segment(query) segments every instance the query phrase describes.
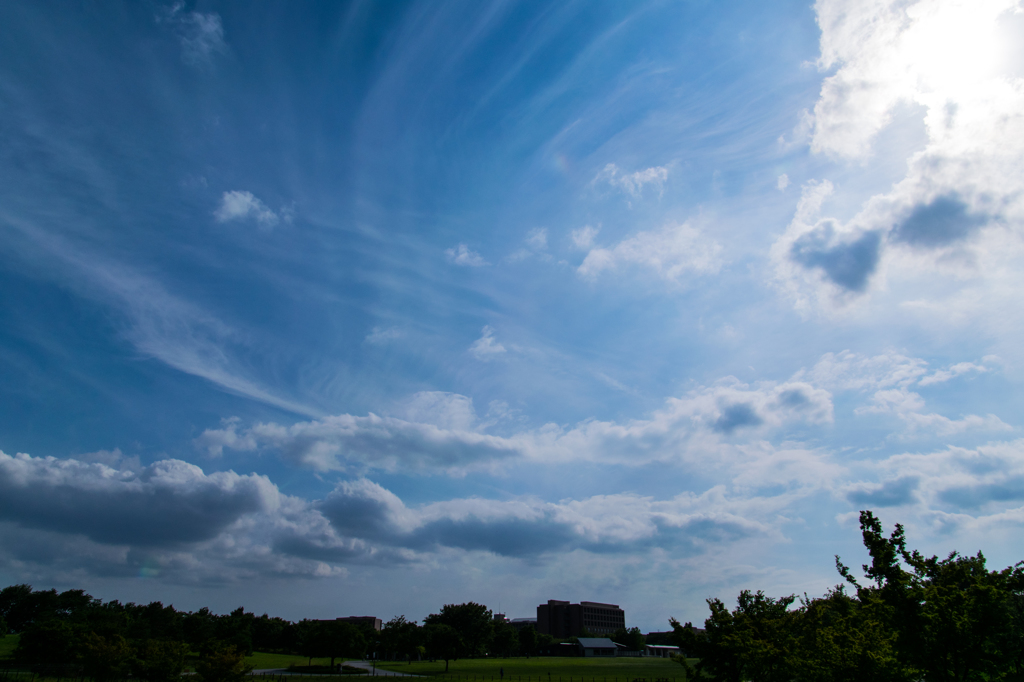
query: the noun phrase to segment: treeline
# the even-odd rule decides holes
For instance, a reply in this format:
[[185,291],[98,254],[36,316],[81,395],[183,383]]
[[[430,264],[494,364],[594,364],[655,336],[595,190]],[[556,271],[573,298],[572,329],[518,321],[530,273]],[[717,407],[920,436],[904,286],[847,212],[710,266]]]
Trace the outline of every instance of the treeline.
[[[449,661],[486,655],[499,656],[534,655],[559,642],[550,636],[537,633],[532,624],[518,630],[502,620],[495,620],[489,608],[477,603],[449,604],[425,618],[422,626],[399,615],[386,623],[380,631],[337,621],[305,620],[294,622],[265,614],[258,616],[239,608],[226,615],[213,614],[207,607],[190,613],[156,602],[145,605],[98,600],[81,590],[34,590],[28,585],[15,585],[0,590],[0,634],[20,633],[14,662],[45,672],[87,676],[97,681],[130,676],[142,680],[160,682],[178,678],[187,667],[194,668],[200,680],[239,680],[250,671],[243,658],[255,651],[295,654],[311,658],[330,658],[332,669],[337,658],[361,659],[368,656],[386,660],[417,660],[422,658]],[[643,646],[643,635],[636,628],[619,632],[619,641]]]
[[161,682],[179,678],[186,666],[193,667],[201,680],[223,680],[242,679],[250,670],[243,659],[256,648],[293,651],[308,643],[314,629],[308,624],[295,624],[265,615],[258,617],[239,608],[227,615],[215,615],[207,607],[194,612],[179,611],[159,602],[142,605],[117,601],[103,602],[80,590],[34,590],[28,585],[15,585],[0,590],[0,636],[14,631],[20,635],[14,654],[15,662],[42,672],[66,676],[83,675],[98,681],[131,676],[142,680]]
[[904,530],[899,524],[887,538],[878,519],[868,510],[860,515],[861,532],[872,563],[862,566],[867,582],[862,584],[836,556],[836,567],[845,581],[821,598],[767,597],[761,592],[741,591],[736,608],[730,611],[719,599],[707,600],[711,613],[702,630],[672,621],[675,634],[686,656],[699,659],[695,666],[681,656],[689,676],[724,682],[755,680],[759,682],[965,682],[1024,681],[1024,562],[1002,570],[989,572],[983,555],[961,556],[955,552],[942,559],[907,550]]

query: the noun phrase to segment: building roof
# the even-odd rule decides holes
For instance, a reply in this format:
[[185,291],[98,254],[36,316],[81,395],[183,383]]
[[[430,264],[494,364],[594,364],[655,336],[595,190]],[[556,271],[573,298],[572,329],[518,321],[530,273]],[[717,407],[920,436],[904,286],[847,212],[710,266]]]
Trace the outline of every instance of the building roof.
[[577,638],[579,643],[583,648],[609,648],[614,649],[618,647],[615,642],[608,638],[581,638]]

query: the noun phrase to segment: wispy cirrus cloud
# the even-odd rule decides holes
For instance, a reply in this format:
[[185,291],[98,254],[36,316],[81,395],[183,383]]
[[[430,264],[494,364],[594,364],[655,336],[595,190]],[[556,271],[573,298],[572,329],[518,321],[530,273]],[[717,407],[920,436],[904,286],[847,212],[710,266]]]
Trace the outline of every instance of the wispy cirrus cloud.
[[209,66],[217,55],[228,53],[228,49],[225,41],[223,23],[220,15],[214,12],[185,11],[185,2],[177,2],[159,15],[158,20],[175,26],[181,43],[182,59],[186,64],[195,67]]

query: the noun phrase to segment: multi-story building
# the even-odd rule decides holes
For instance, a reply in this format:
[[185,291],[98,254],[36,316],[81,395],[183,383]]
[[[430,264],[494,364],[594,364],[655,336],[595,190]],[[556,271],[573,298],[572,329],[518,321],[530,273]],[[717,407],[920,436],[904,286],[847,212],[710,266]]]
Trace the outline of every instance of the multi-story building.
[[624,612],[618,605],[583,601],[578,604],[572,604],[567,601],[550,600],[545,604],[537,606],[537,623],[536,627],[538,632],[562,639],[583,634],[584,630],[592,635],[609,635],[621,628],[625,628]]

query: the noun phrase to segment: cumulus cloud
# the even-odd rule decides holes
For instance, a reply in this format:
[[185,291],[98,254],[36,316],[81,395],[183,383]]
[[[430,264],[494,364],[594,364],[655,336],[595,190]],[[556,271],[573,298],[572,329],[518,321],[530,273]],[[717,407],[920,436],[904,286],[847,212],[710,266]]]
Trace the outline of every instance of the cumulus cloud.
[[[992,443],[973,449],[951,447],[937,452],[895,455],[869,466],[884,480],[878,483],[852,483],[844,487],[841,493],[857,504],[914,505],[923,514],[979,517],[1004,513],[1008,504],[1019,508],[1024,501],[1024,441]],[[946,518],[947,522],[962,523],[965,519]]]
[[660,197],[668,177],[669,169],[663,166],[652,167],[630,173],[624,173],[615,163],[609,163],[601,170],[591,183],[592,185],[605,184],[624,192],[634,198],[640,198],[645,187],[650,186],[658,191]]
[[789,186],[790,180],[787,174],[782,174],[778,176],[776,185],[778,190],[783,191]]
[[[603,273],[616,270],[624,266],[634,266],[651,271],[661,278],[673,282],[678,282],[687,275],[713,274],[720,269],[722,247],[688,222],[679,224],[667,224],[659,231],[639,232],[611,247],[590,249],[577,271],[580,276],[587,279],[595,279]],[[594,233],[580,233],[580,240],[592,241]]]
[[220,222],[241,221],[252,219],[262,228],[268,229],[273,227],[279,223],[280,217],[250,192],[237,190],[224,192],[221,203],[214,213],[215,218]]
[[221,18],[217,13],[204,13],[196,11],[184,12],[184,2],[177,2],[163,13],[160,20],[175,26],[179,35],[183,61],[191,66],[208,66],[215,56],[227,52],[227,46],[224,39],[224,31]]
[[464,243],[460,243],[455,247],[446,249],[445,253],[449,262],[462,266],[471,267],[480,267],[488,265],[481,255],[473,251]]
[[341,483],[318,507],[339,533],[410,551],[434,551],[445,548],[487,552],[508,557],[532,557],[553,552],[565,553],[579,549],[599,553],[626,553],[657,546],[684,555],[702,552],[709,544],[734,542],[752,536],[778,536],[771,526],[738,513],[745,504],[725,498],[718,489],[700,496],[687,493],[663,501],[633,494],[606,495],[551,503],[528,497],[510,500],[456,499],[409,508],[395,494],[366,479]]
[[[203,447],[269,448],[278,450],[287,461],[318,470],[386,470],[438,471],[458,475],[474,470],[489,470],[519,461],[567,462],[576,461],[611,462],[634,465],[655,461],[695,461],[734,439],[744,440],[795,423],[829,423],[833,418],[830,393],[801,381],[748,385],[728,377],[714,385],[697,389],[680,398],[672,398],[649,418],[618,422],[586,420],[570,428],[551,424],[501,437],[483,432],[488,423],[479,421],[469,398],[455,394],[430,392],[415,395],[402,407],[401,416],[342,415],[285,426],[262,422],[240,432],[234,422],[205,432],[197,444]],[[734,450],[736,463],[763,456],[755,452]],[[724,453],[720,452],[718,461],[725,463]]]
[[946,436],[970,430],[1005,431],[1013,429],[995,415],[966,415],[956,420],[934,413],[924,413],[925,401],[921,395],[911,389],[916,386],[925,387],[945,382],[969,372],[988,371],[985,366],[968,362],[958,363],[929,373],[928,363],[919,358],[912,358],[896,352],[890,352],[870,357],[846,351],[825,354],[812,369],[799,371],[794,378],[812,381],[816,385],[834,391],[851,391],[870,392],[869,402],[855,409],[856,414],[886,414],[898,416],[906,425],[906,435],[923,434]]
[[473,498],[451,499],[410,507],[392,492],[365,478],[342,482],[323,500],[306,500],[281,494],[266,477],[222,472],[207,474],[197,467],[174,459],[158,462],[137,473],[117,471],[100,464],[0,453],[0,563],[10,575],[31,574],[63,577],[143,575],[180,583],[219,583],[279,576],[327,577],[344,573],[346,565],[428,564],[437,553],[484,552],[499,556],[528,559],[576,550],[608,555],[658,547],[677,556],[690,556],[750,538],[780,538],[771,520],[792,497],[759,498],[731,497],[718,487],[701,494],[684,493],[665,501],[629,493],[547,502],[531,497],[496,500]]
[[507,349],[495,339],[495,330],[487,324],[482,329],[482,335],[470,347],[468,351],[480,360],[487,360],[500,355],[506,353]]
[[21,454],[12,457],[0,452],[0,563],[9,574],[60,577],[79,580],[84,576],[142,576],[182,583],[221,583],[260,577],[289,576],[325,577],[345,572],[342,564],[405,561],[406,553],[377,548],[360,539],[338,534],[310,501],[281,494],[265,476],[227,472],[204,473],[199,467],[179,460],[162,460],[136,471],[116,470],[102,464]]
[[906,158],[907,174],[888,191],[871,197],[848,222],[821,215],[822,200],[834,189],[827,181],[805,185],[794,219],[773,249],[776,277],[800,305],[843,306],[894,276],[902,280],[934,277],[937,269],[960,273],[965,267],[983,277],[1002,277],[1004,260],[1021,250],[1024,239],[1024,81],[1000,64],[1001,43],[1011,38],[1000,34],[999,25],[1019,4],[1014,0],[919,0],[915,2],[824,0],[815,4],[822,33],[819,67],[835,72],[824,80],[813,116],[812,151],[839,158],[863,160],[875,153],[871,144],[902,107],[922,111],[926,144]]
[[277,489],[264,477],[253,475],[243,476],[230,472],[204,473],[199,467],[177,460],[159,461],[137,472],[113,469],[104,465],[51,458],[35,458],[21,453],[13,457],[0,452],[0,518],[28,527],[81,535],[100,543],[162,546],[209,540],[245,515],[275,508],[279,503]]

